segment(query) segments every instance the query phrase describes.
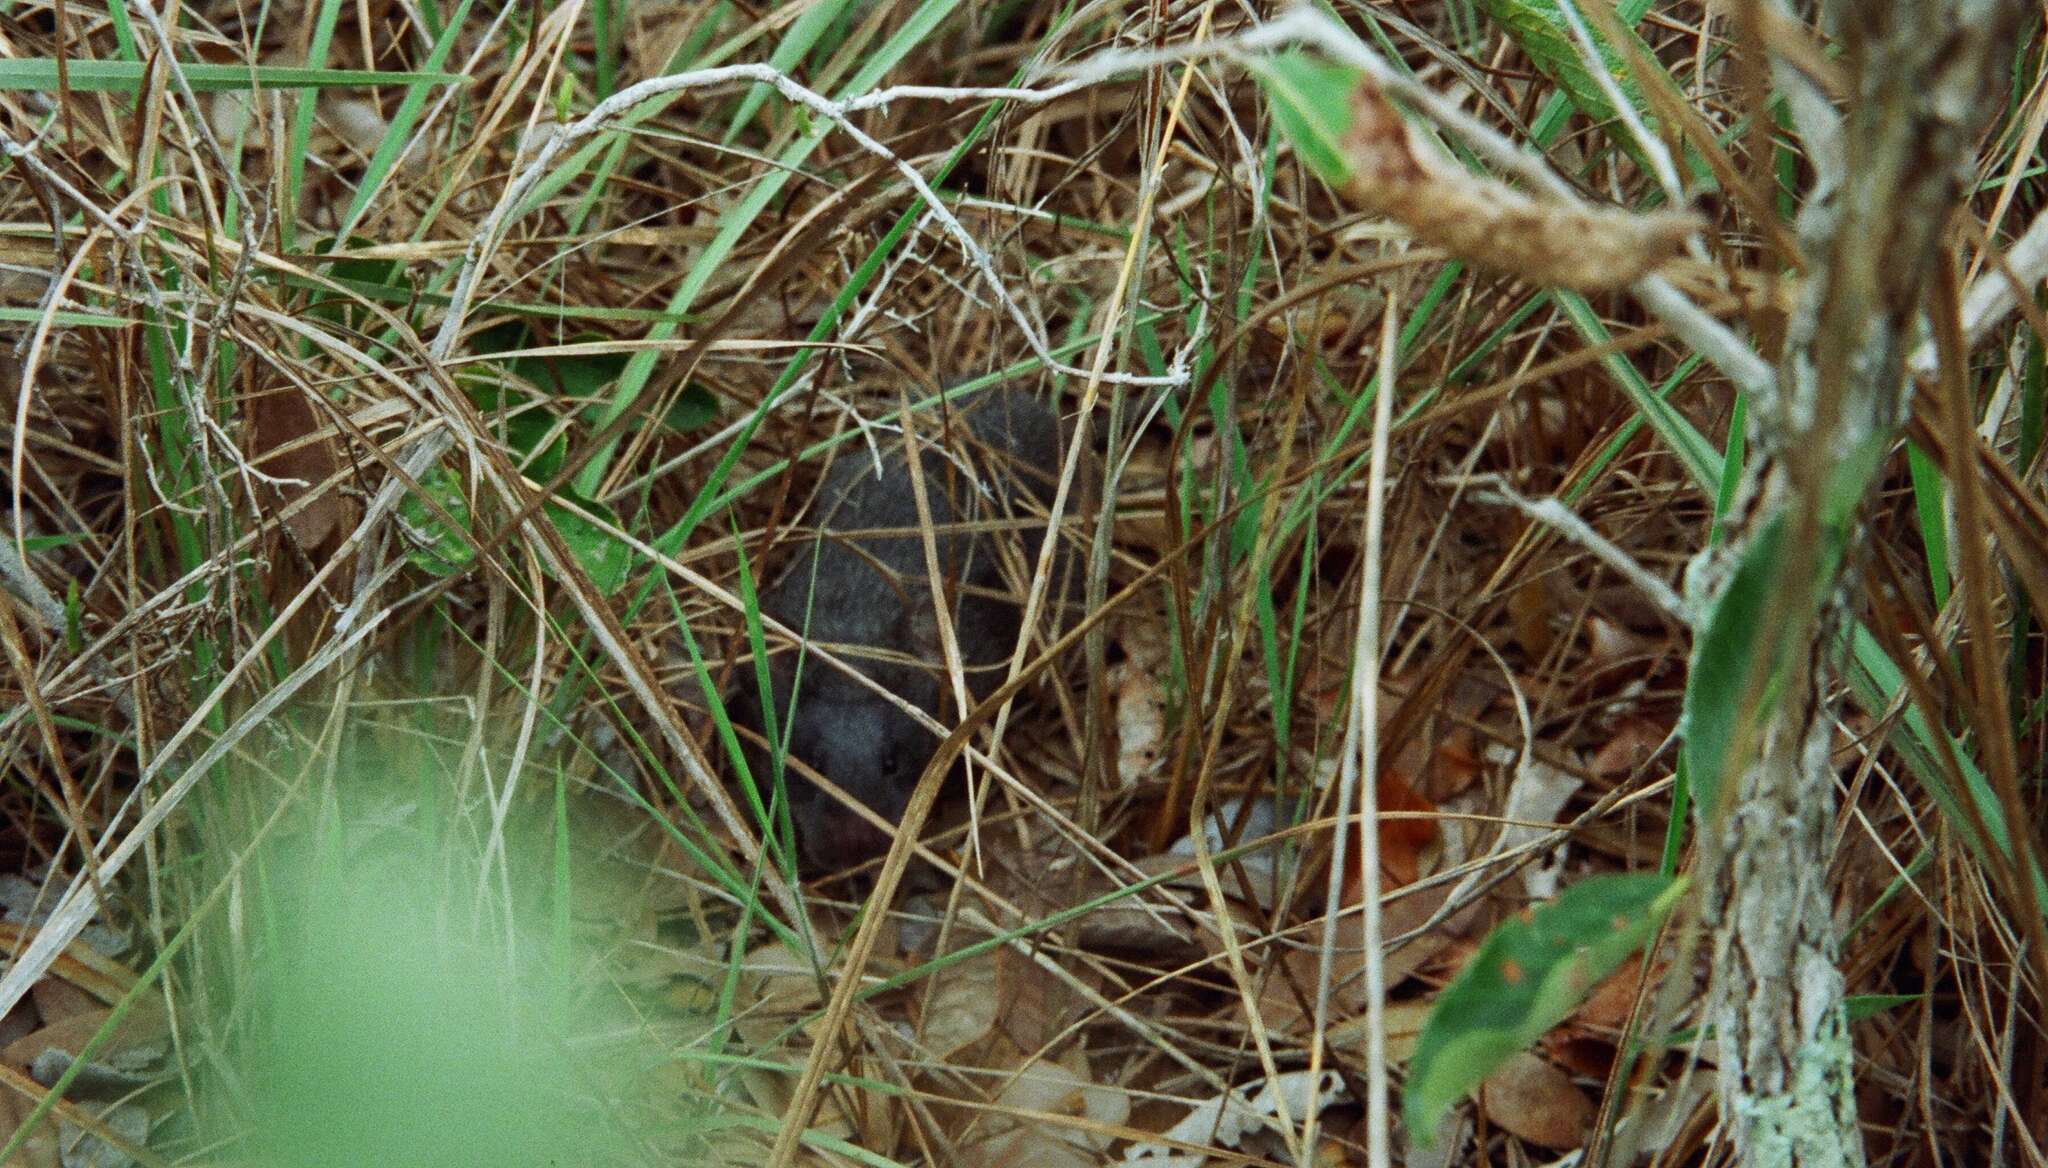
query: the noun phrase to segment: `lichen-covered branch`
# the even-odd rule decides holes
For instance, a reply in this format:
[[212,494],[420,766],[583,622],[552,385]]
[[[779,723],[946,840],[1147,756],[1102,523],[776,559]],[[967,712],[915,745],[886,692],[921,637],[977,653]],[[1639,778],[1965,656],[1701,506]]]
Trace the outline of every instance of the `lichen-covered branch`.
[[1950,217],[1969,188],[1976,145],[2006,68],[2021,6],[2003,0],[1846,0],[1833,8],[1856,91],[1843,119],[1808,122],[1806,132],[1840,137],[1808,146],[1843,165],[1821,167],[1798,224],[1812,266],[1789,324],[1774,390],[1752,402],[1752,449],[1735,514],[1737,535],[1703,572],[1707,592],[1720,593],[1763,538],[1778,540],[1771,617],[1748,693],[1760,708],[1730,774],[1710,777],[1720,797],[1699,805],[1702,916],[1713,935],[1715,986],[1708,1013],[1718,1039],[1723,1118],[1745,1164],[1766,1168],[1851,1168],[1864,1162],[1852,1095],[1853,1060],[1836,957],[1826,849],[1835,808],[1830,738],[1828,646],[1835,645],[1856,571],[1858,503],[1895,439],[1908,400],[1903,357],[1912,348],[1926,281],[1947,241]]

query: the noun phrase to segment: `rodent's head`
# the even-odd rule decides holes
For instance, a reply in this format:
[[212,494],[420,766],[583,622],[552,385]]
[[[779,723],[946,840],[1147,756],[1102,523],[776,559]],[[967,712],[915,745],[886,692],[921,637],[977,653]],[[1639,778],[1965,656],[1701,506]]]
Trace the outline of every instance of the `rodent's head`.
[[[777,673],[775,691],[789,758],[800,761],[870,807],[886,822],[898,822],[936,743],[931,734],[891,704],[848,679],[815,677],[806,682],[791,723],[787,678]],[[784,783],[803,867],[818,872],[835,871],[873,858],[886,851],[891,838],[805,778],[794,765],[784,767]],[[759,732],[763,724],[752,687],[742,687],[727,705],[734,722]],[[774,785],[772,763],[764,751],[749,744],[744,754],[764,804],[770,800]],[[896,691],[916,702],[921,695],[918,680],[906,678]]]
[[[841,700],[812,695],[793,725],[789,753],[861,801],[887,822],[898,823],[930,755],[931,737],[906,716],[872,694]],[[890,837],[791,770],[787,784],[800,852],[807,863],[829,871],[873,858],[887,849]]]

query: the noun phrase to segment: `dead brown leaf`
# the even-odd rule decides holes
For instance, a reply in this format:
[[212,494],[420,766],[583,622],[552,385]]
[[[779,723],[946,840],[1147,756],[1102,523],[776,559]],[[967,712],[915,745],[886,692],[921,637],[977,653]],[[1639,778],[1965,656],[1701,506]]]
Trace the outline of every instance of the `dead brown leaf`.
[[1537,284],[1562,286],[1588,292],[1622,288],[1680,254],[1687,236],[1700,229],[1701,221],[1690,213],[1665,211],[1641,213],[1551,199],[1539,200],[1501,182],[1471,173],[1443,155],[1434,143],[1408,125],[1375,84],[1363,78],[1353,96],[1353,119],[1344,152],[1352,167],[1351,196],[1368,209],[1404,224],[1418,238],[1470,262],[1502,270]]
[[1435,812],[1436,806],[1416,791],[1404,774],[1388,766],[1380,772],[1376,784],[1378,808],[1381,813],[1398,813],[1396,817],[1382,816],[1378,822],[1382,870],[1396,888],[1412,883],[1420,877],[1424,852],[1438,841],[1437,823],[1431,819],[1414,817]]
[[[55,1050],[75,1058],[106,1023],[112,1011],[102,1006],[80,1011],[46,1025],[0,1050],[0,1063],[25,1073],[35,1060],[47,1051]],[[161,1009],[146,1002],[131,1010],[116,1028],[110,1039],[95,1055],[97,1061],[112,1060],[124,1054],[153,1051],[161,1056],[169,1034]]]
[[1520,1051],[1486,1079],[1479,1091],[1480,1105],[1492,1123],[1528,1142],[1551,1150],[1566,1151],[1582,1146],[1594,1118],[1595,1104],[1563,1071],[1534,1054]]
[[1611,778],[1630,774],[1650,759],[1669,736],[1669,728],[1643,718],[1628,718],[1618,724],[1607,742],[1589,759],[1589,770],[1598,777]]
[[930,994],[924,997],[920,1032],[923,1045],[933,1057],[944,1060],[987,1037],[997,1024],[1001,999],[998,989],[998,964],[993,953],[955,964],[934,974]]
[[268,478],[257,483],[259,500],[284,512],[303,500],[309,501],[283,520],[294,541],[310,552],[322,548],[342,526],[354,523],[356,503],[335,488],[320,489],[343,465],[332,438],[321,435],[326,423],[297,388],[285,387],[250,394],[244,402],[252,431],[251,454],[255,469]]
[[[8,1168],[57,1168],[61,1164],[56,1126],[51,1118],[46,1117],[8,1163]],[[36,1106],[36,1102],[10,1089],[0,1089],[0,1129],[11,1139]]]
[[87,992],[58,978],[46,977],[30,987],[30,997],[38,1014],[45,1023],[52,1023],[99,1008],[101,1004]]

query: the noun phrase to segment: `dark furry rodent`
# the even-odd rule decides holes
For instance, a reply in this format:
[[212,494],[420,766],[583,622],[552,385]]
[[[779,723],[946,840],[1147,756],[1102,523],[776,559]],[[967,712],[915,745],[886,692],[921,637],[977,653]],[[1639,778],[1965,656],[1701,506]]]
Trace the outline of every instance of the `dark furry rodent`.
[[[880,475],[870,450],[856,445],[840,455],[818,496],[813,529],[785,572],[761,597],[761,609],[943,724],[959,717],[939,637],[911,472],[899,435],[890,432],[884,441]],[[994,390],[955,408],[949,426],[936,414],[919,415],[916,430],[940,576],[971,697],[978,702],[1001,684],[1020,629],[1022,585],[1039,550],[1064,448],[1059,420],[1047,406],[1022,390]],[[770,636],[770,688],[790,754],[895,823],[939,742],[930,731],[852,677],[812,655],[798,668],[796,649]],[[788,767],[784,771],[801,858],[811,870],[829,870],[870,858],[886,848],[889,838]],[[755,671],[743,666],[727,708],[736,726],[766,736]],[[1074,556],[1058,555],[1046,607],[1061,610],[1076,596]],[[773,784],[769,758],[749,743],[747,763],[766,801]],[[1024,574],[1018,577],[1004,568],[1005,548]]]

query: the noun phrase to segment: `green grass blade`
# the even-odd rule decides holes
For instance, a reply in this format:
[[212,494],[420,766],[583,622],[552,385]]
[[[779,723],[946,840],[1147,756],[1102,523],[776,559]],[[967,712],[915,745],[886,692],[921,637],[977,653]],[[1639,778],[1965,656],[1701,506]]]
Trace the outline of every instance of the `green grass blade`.
[[1949,566],[1944,509],[1945,484],[1940,472],[1928,455],[1916,444],[1909,443],[1907,448],[1917,521],[1926,555],[1930,586],[1937,611],[1947,606],[1950,593]]
[[[178,66],[196,92],[224,92],[263,89],[304,89],[365,88],[406,85],[421,89],[463,83],[463,76],[433,71],[399,72],[270,66],[182,63]],[[66,60],[67,87],[74,92],[138,93],[146,81],[149,65],[136,60]],[[58,92],[58,61],[53,58],[0,59],[0,91]]]
[[[288,208],[299,207],[311,134],[317,110],[316,102],[302,100],[294,112],[289,151],[286,157],[286,192],[283,205]],[[320,7],[309,43],[307,61],[313,67],[323,66],[329,54],[335,29],[344,0],[324,0]],[[295,246],[296,214],[279,216],[279,227],[286,248]]]
[[[1722,456],[1685,416],[1651,390],[1625,354],[1614,352],[1602,357],[1602,366],[1610,372],[1672,453],[1677,457],[1695,484],[1711,495],[1720,489]],[[1554,292],[1559,305],[1590,345],[1599,346],[1611,342],[1611,335],[1583,295],[1559,288]]]
[[618,73],[621,27],[619,18],[623,13],[622,0],[593,0],[591,11],[592,33],[595,46],[594,77],[596,98],[601,101],[610,96],[616,89]]
[[[1908,703],[1887,741],[1903,755],[1944,816],[1977,854],[1988,856],[1994,852],[2010,862],[2015,856],[2011,831],[1998,798],[1980,769],[1947,730],[1929,719],[1917,703]],[[1870,631],[1860,623],[1851,634],[1849,662],[1844,670],[1854,696],[1866,710],[1889,710],[1905,686],[1903,673]],[[2038,909],[2048,914],[2048,878],[2031,865],[2021,876],[2030,884]],[[1959,792],[1949,785],[1944,757],[1952,759],[1965,787]],[[1972,825],[1980,820],[1989,838],[1984,838]]]
[[[848,0],[815,3],[795,19],[769,59],[769,65],[786,74],[792,74],[848,5]],[[750,87],[733,115],[721,140],[721,144],[730,144],[756,115],[774,90],[767,83],[757,83]]]
[[64,310],[49,312],[37,308],[24,306],[0,306],[0,322],[30,324],[35,324],[47,319],[57,326],[71,328],[113,328],[132,326],[135,322],[125,318],[98,313]]

